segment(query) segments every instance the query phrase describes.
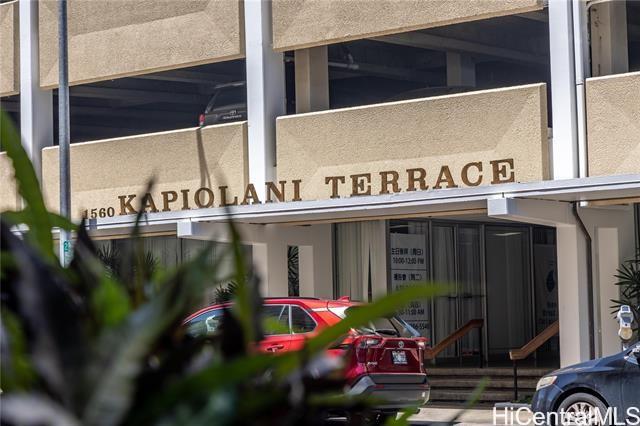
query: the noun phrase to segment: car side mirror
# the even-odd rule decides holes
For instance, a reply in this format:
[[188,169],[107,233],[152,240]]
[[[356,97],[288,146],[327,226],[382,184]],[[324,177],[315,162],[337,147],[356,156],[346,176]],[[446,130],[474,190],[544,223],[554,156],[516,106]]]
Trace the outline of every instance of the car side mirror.
[[632,354],[638,359],[640,359],[640,345],[638,346],[637,346],[632,350]]

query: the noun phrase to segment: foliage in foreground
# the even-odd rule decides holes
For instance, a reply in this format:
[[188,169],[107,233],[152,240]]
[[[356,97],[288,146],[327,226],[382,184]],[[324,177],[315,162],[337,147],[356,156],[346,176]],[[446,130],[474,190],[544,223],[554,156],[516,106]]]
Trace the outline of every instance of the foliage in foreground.
[[[77,227],[66,220],[46,210],[34,171],[10,122],[2,114],[0,127],[3,145],[13,163],[19,192],[27,206],[21,212],[3,212],[1,219],[2,322],[0,329],[2,380],[2,424],[22,425],[237,425],[292,425],[317,423],[325,411],[337,408],[367,409],[367,401],[351,400],[339,395],[343,384],[335,372],[335,360],[323,356],[323,350],[338,341],[350,330],[375,318],[390,314],[412,300],[431,297],[443,290],[433,285],[416,286],[394,293],[356,312],[345,320],[309,339],[303,351],[275,356],[257,353],[253,348],[262,335],[259,317],[261,302],[256,279],[249,279],[236,230],[231,222],[232,245],[212,263],[207,260],[211,246],[175,269],[150,271],[140,244],[132,244],[131,252],[120,254],[132,272],[125,278],[118,276],[100,261],[96,249],[83,224]],[[186,335],[182,322],[200,301],[205,282],[235,282],[233,307],[224,316],[220,334],[212,339],[195,339]],[[73,261],[68,267],[61,267],[53,248],[52,230],[59,227],[77,230]],[[231,256],[236,269],[230,276],[221,276],[219,265]],[[18,226],[25,233],[19,239],[9,228]],[[134,241],[140,238],[137,225],[132,234]],[[408,412],[395,422],[406,424]]]
[[627,260],[619,267],[615,276],[619,280],[615,283],[620,289],[620,300],[611,300],[614,304],[611,306],[612,310],[612,314],[616,314],[619,310],[621,305],[629,305],[633,311],[637,321],[640,321],[640,251],[638,251],[634,258]]

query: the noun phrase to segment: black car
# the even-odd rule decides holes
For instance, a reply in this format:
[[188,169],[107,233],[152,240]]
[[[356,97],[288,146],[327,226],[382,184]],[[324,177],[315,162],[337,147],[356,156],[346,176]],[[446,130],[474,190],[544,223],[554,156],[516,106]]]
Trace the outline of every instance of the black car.
[[[587,424],[613,424],[617,417],[618,422],[640,425],[640,342],[630,348],[612,356],[596,359],[557,370],[540,379],[532,403],[532,411],[545,414],[549,418],[547,413],[564,413],[569,416],[591,416],[592,421]],[[597,409],[601,412],[600,417],[593,416]],[[599,422],[601,418],[609,421]]]
[[246,120],[247,116],[246,89],[246,83],[242,82],[227,83],[216,86],[215,90],[203,113],[199,117],[199,125],[204,126]]

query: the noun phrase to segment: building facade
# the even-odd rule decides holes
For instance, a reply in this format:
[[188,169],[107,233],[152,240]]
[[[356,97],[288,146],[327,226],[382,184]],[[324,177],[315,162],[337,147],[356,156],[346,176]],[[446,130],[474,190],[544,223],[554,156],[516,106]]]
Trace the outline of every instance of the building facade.
[[[483,320],[480,334],[470,334],[440,355],[441,360],[481,357],[490,363],[506,361],[509,350],[520,347],[557,320],[560,334],[537,353],[538,358],[565,365],[618,351],[617,325],[609,311],[610,299],[617,299],[616,268],[635,255],[639,242],[640,158],[640,1],[526,0],[377,0],[278,0],[90,1],[69,0],[69,70],[71,89],[71,178],[73,219],[88,218],[93,235],[114,250],[123,243],[140,208],[146,211],[143,229],[146,247],[165,265],[181,262],[208,240],[227,242],[225,221],[231,216],[238,224],[246,250],[261,281],[264,295],[341,296],[367,301],[410,283],[433,280],[452,284],[451,294],[427,301],[416,301],[400,314],[435,344],[473,319]],[[19,123],[24,145],[36,166],[49,208],[58,209],[59,183],[57,136],[57,6],[55,1],[20,0],[0,3],[0,93],[3,108]],[[21,208],[6,155],[0,153],[0,210]],[[142,206],[143,190],[152,177],[156,183]],[[287,276],[295,255],[296,283]]]

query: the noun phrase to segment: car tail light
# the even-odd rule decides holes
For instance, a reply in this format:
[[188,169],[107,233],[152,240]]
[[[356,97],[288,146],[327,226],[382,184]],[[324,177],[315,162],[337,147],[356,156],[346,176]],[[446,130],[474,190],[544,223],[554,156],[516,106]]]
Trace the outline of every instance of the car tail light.
[[205,120],[205,116],[204,114],[200,114],[199,117],[199,125],[202,126],[204,125]]
[[379,345],[382,341],[382,339],[380,338],[370,337],[366,337],[361,340],[360,339],[359,346],[361,348],[366,348],[375,346]]

